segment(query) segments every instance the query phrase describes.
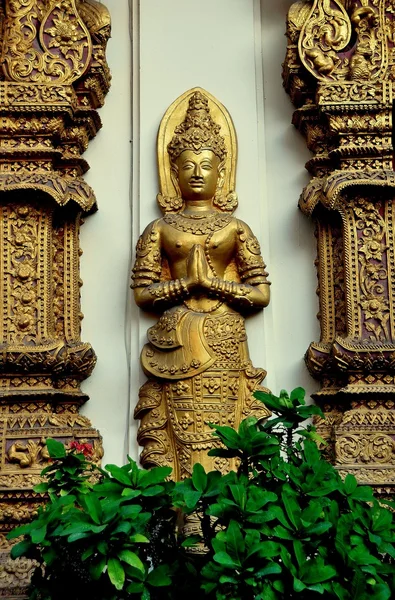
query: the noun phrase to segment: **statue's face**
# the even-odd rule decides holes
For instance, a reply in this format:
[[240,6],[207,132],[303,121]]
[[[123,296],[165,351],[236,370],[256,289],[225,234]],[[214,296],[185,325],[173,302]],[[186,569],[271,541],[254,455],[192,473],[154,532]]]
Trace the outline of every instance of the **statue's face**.
[[209,200],[213,198],[215,194],[219,177],[219,169],[220,160],[211,150],[203,150],[198,153],[191,150],[186,150],[181,153],[176,162],[178,170],[178,180],[182,198],[186,200]]

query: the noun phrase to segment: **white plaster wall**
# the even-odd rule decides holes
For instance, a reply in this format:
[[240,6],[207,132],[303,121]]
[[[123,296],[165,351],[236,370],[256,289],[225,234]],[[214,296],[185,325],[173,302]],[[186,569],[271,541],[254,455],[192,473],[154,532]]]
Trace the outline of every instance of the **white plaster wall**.
[[291,124],[293,106],[283,87],[281,73],[286,50],[285,21],[287,12],[294,0],[261,0],[265,122],[264,131],[266,154],[266,180],[267,214],[270,234],[270,269],[273,281],[271,310],[273,321],[273,329],[267,342],[267,351],[274,366],[270,379],[271,390],[290,389],[302,385],[310,395],[319,386],[310,376],[305,366],[303,357],[311,341],[319,341],[318,307],[316,270],[313,263],[316,256],[316,243],[313,223],[297,209],[300,193],[310,178],[304,166],[311,155],[302,136]]
[[112,16],[112,37],[108,44],[107,58],[112,72],[112,85],[104,106],[99,112],[104,126],[91,143],[85,155],[91,167],[85,178],[95,191],[99,208],[97,213],[87,218],[81,233],[81,245],[84,253],[81,259],[81,270],[84,283],[82,290],[82,311],[85,315],[82,331],[82,339],[91,343],[98,356],[98,362],[93,374],[83,385],[83,390],[91,397],[83,410],[103,436],[105,449],[105,462],[124,462],[128,446],[129,392],[129,353],[127,349],[129,330],[126,319],[131,245],[130,183],[131,162],[131,58],[129,4],[127,0],[104,0]]
[[98,365],[83,389],[92,397],[84,411],[103,434],[107,462],[123,461],[127,452],[137,457],[136,428],[132,414],[139,386],[145,380],[138,363],[147,328],[153,322],[133,305],[128,287],[131,251],[144,227],[159,214],[155,199],[158,190],[155,151],[157,129],[163,114],[172,101],[186,90],[197,85],[207,89],[229,109],[236,127],[239,145],[237,187],[240,203],[237,215],[251,225],[260,240],[272,283],[272,302],[264,312],[249,319],[247,325],[253,363],[268,370],[267,385],[275,390],[303,385],[310,393],[316,386],[305,370],[303,355],[310,341],[317,338],[314,260],[315,252],[312,224],[297,210],[297,199],[306,180],[302,167],[308,156],[303,140],[291,125],[292,106],[282,87],[281,64],[285,54],[285,19],[289,0],[131,0],[131,26],[128,0],[106,0],[113,22],[113,38],[108,45],[108,58],[113,75],[113,85],[104,107],[100,112],[104,127],[92,143],[86,156],[92,167],[86,179],[96,191],[100,212],[87,220],[82,232],[82,276],[84,280],[82,307],[84,314],[83,339],[90,341],[98,354]]

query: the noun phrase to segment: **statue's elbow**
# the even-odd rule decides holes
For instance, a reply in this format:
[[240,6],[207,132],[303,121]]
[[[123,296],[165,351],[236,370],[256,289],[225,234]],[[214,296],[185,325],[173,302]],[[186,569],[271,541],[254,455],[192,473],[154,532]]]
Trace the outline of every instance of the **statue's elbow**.
[[132,291],[134,291],[134,298],[135,302],[139,308],[144,309],[146,308],[146,300],[144,292],[144,288],[136,288]]

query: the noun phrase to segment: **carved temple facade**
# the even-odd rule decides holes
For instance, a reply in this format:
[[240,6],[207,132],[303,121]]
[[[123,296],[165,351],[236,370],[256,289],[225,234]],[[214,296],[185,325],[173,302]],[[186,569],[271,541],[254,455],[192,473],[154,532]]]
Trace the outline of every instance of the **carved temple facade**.
[[342,473],[350,472],[385,495],[395,486],[395,254],[394,225],[393,98],[395,9],[391,0],[217,0],[201,0],[197,12],[193,0],[62,0],[1,0],[0,156],[0,598],[21,598],[32,566],[22,559],[12,564],[8,558],[7,531],[33,514],[42,501],[32,490],[46,461],[45,438],[92,442],[96,459],[122,464],[127,454],[138,458],[137,423],[133,417],[139,390],[147,380],[140,366],[140,353],[156,320],[135,306],[128,283],[137,240],[147,224],[161,217],[155,198],[161,189],[157,174],[156,137],[165,110],[182,94],[198,86],[225,105],[233,119],[238,149],[237,186],[239,205],[235,216],[252,227],[270,271],[272,301],[265,311],[245,319],[252,363],[268,371],[264,384],[275,392],[301,386],[322,406],[327,418],[317,426],[328,441],[326,450]]
[[394,53],[394,8],[391,1],[362,0],[357,2],[296,2],[289,11],[287,28],[288,46],[284,69],[285,86],[296,108],[292,121],[303,134],[313,155],[306,165],[313,179],[304,189],[299,202],[300,210],[316,222],[320,340],[311,343],[306,354],[306,364],[312,375],[321,382],[321,389],[313,396],[326,413],[326,420],[318,426],[329,443],[328,452],[342,473],[353,472],[361,482],[372,484],[385,493],[395,484],[395,416],[394,391],[395,328],[394,281],[395,273],[393,225],[394,211],[393,103]]

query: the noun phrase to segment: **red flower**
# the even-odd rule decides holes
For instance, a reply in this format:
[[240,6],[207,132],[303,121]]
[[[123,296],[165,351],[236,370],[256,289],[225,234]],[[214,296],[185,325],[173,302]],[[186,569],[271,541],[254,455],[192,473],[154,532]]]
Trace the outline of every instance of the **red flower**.
[[69,446],[70,450],[75,450],[79,453],[82,453],[85,457],[89,457],[92,456],[93,452],[93,447],[91,444],[87,443],[83,443],[81,444],[76,441],[72,441]]

